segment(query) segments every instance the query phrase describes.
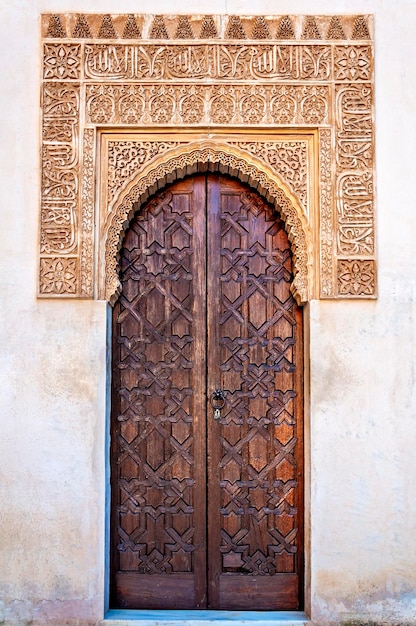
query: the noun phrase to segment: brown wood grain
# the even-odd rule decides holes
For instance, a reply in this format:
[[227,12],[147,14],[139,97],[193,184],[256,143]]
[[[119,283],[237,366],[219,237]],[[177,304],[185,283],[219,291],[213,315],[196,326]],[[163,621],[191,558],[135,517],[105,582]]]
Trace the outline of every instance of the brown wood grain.
[[[260,610],[296,609],[301,607],[303,578],[303,395],[302,312],[291,295],[292,265],[290,245],[280,216],[258,194],[239,182],[217,174],[197,175],[170,186],[150,200],[134,218],[126,235],[120,257],[122,291],[113,313],[112,488],[112,605],[131,608],[210,608]],[[225,393],[225,404],[217,420],[210,401],[213,390],[220,387]]]

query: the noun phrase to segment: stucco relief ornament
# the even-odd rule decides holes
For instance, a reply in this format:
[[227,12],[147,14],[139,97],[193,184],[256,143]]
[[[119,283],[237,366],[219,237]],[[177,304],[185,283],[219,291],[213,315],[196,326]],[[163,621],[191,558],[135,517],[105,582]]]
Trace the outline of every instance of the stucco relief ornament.
[[75,259],[50,258],[41,260],[42,293],[75,294],[77,286],[77,265]]
[[301,101],[300,108],[301,114],[306,123],[315,124],[319,124],[327,116],[327,100],[325,91],[316,87],[311,90],[305,90],[306,92],[304,97]]
[[89,101],[88,106],[89,115],[94,122],[98,124],[103,123],[107,123],[113,119],[115,111],[114,108],[114,101],[108,93],[106,93],[104,86],[99,86],[97,95]]
[[[196,92],[191,90],[190,95],[185,95],[180,103],[180,112],[182,117],[185,122],[190,124],[199,122],[202,119],[204,110],[204,101],[200,94],[200,91]],[[185,89],[182,91],[186,91]]]
[[342,295],[350,295],[354,296],[365,295],[370,295],[374,292],[375,286],[375,268],[374,261],[354,260],[340,260],[338,267],[338,273],[339,293]]
[[335,63],[336,79],[353,81],[358,80],[371,80],[371,49],[367,46],[358,46],[354,47],[344,46],[344,47],[335,47]]
[[134,207],[141,204],[145,193],[157,183],[163,187],[163,181],[176,172],[185,170],[189,173],[195,172],[200,164],[208,163],[217,165],[220,171],[225,167],[228,172],[243,175],[269,201],[276,206],[286,226],[289,238],[293,245],[294,277],[292,289],[298,302],[305,302],[310,298],[309,269],[311,262],[311,252],[309,248],[311,241],[307,221],[296,199],[277,176],[258,159],[239,150],[226,145],[221,145],[217,142],[203,141],[177,148],[157,159],[135,179],[134,178],[116,203],[105,227],[106,248],[105,253],[105,299],[111,303],[117,298],[120,286],[118,276],[117,260],[123,233],[134,213]]
[[295,112],[297,107],[297,103],[294,88],[290,86],[283,86],[278,88],[273,88],[273,96],[271,102],[271,111],[273,118],[276,123],[286,124],[290,124],[295,117]]
[[44,79],[78,79],[80,74],[80,69],[81,61],[80,54],[81,46],[78,44],[59,44],[55,45],[45,45],[44,50]]
[[[288,193],[294,193],[313,234],[304,249],[309,251],[304,262],[290,210],[286,209],[286,224],[294,246],[297,292],[325,298],[350,297],[376,297],[374,205],[373,56],[371,15],[315,16],[200,16],[47,14],[42,16],[43,51],[42,118],[42,178],[39,294],[92,297],[96,290],[94,283],[94,258],[100,258],[103,241],[95,236],[94,219],[112,212],[117,195],[128,184],[129,174],[112,172],[101,194],[95,187],[96,167],[102,167],[97,149],[106,126],[114,133],[129,132],[127,126],[145,129],[175,128],[175,142],[191,144],[188,133],[197,131],[200,138],[217,129],[225,139],[226,148],[221,153],[208,150],[214,168],[251,181],[277,202],[277,191],[269,191],[261,170],[283,178]],[[190,144],[171,171],[170,161],[164,162],[162,152],[149,156],[158,165],[141,180],[140,198],[155,192],[170,177],[198,170]],[[313,140],[305,158],[299,146],[285,148],[285,154],[265,145],[277,133],[309,133]],[[298,270],[309,265],[313,256],[317,264],[313,273]],[[247,150],[252,156],[238,159],[232,150]],[[95,207],[97,197],[109,200],[106,207]],[[259,169],[252,170],[253,159],[259,159]],[[309,245],[320,248],[312,256]],[[231,139],[237,127],[240,138]],[[104,280],[100,263],[97,274]],[[311,288],[312,273],[317,284]],[[242,129],[248,129],[247,142]]]

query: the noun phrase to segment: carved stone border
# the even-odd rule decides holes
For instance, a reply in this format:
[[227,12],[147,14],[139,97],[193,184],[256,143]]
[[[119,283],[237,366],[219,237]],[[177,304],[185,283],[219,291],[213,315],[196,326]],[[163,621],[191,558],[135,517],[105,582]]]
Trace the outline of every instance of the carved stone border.
[[[293,230],[297,264],[297,290],[299,298],[370,298],[376,296],[376,278],[373,194],[374,145],[372,17],[364,16],[170,16],[65,14],[42,16],[43,52],[42,116],[42,184],[40,272],[39,296],[52,297],[103,297],[102,289],[95,282],[94,256],[98,258],[98,277],[108,270],[107,284],[115,284],[108,261],[96,253],[98,243],[93,235],[96,163],[97,130],[111,128],[117,131],[158,127],[189,129],[222,128],[232,133],[235,128],[260,129],[271,137],[281,130],[312,129],[319,131],[319,168],[307,174],[319,180],[319,217],[307,224],[313,249],[305,261],[306,273],[299,259],[300,232]],[[258,171],[268,171],[275,182],[280,175],[262,158]],[[223,163],[212,148],[209,158],[198,165]],[[223,158],[233,159],[233,150],[224,147]],[[246,163],[252,163],[256,157],[256,144]],[[311,259],[320,266],[310,272]],[[189,147],[187,159],[192,161],[193,148]],[[171,170],[181,176],[179,165]],[[244,173],[233,166],[236,176]]]

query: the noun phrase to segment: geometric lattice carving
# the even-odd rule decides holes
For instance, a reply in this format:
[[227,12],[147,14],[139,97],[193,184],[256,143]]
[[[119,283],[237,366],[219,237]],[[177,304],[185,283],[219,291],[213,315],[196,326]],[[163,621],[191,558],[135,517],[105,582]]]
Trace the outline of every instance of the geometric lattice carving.
[[[296,561],[298,533],[297,480],[297,462],[295,453],[298,437],[296,414],[296,371],[295,362],[296,326],[296,306],[288,286],[291,277],[289,244],[282,223],[275,220],[269,208],[253,194],[231,195],[230,190],[224,189],[222,200],[221,259],[222,263],[220,337],[221,387],[234,390],[236,379],[241,379],[241,387],[227,394],[227,404],[220,421],[219,481],[223,491],[220,511],[222,518],[222,572],[242,572],[258,576],[268,576],[278,573],[296,572]],[[260,271],[265,271],[268,279],[279,280],[279,290],[274,290],[272,282],[262,279]],[[248,530],[246,520],[250,515],[256,521]],[[266,232],[266,238],[260,242],[257,232]],[[242,326],[243,310],[246,316]]]
[[[153,573],[192,572],[194,544],[193,494],[195,482],[193,471],[194,458],[193,391],[195,384],[192,366],[195,358],[193,345],[194,321],[189,311],[193,297],[192,269],[190,263],[190,250],[193,244],[193,230],[189,204],[184,206],[183,197],[165,193],[149,203],[146,209],[134,222],[128,232],[120,261],[123,290],[117,313],[119,343],[115,351],[117,376],[118,414],[115,422],[118,456],[116,488],[120,494],[118,513],[119,536],[117,548],[120,570],[134,570],[143,574]],[[170,269],[164,280],[160,281],[161,264]],[[181,376],[175,384],[177,368],[181,368]],[[133,372],[138,379],[133,386],[130,379]],[[163,534],[160,530],[161,524],[166,528]],[[159,253],[164,249],[163,261]],[[156,534],[160,542],[155,544]]]
[[[308,293],[325,298],[375,297],[376,280],[365,289],[347,289],[338,271],[340,261],[354,261],[362,268],[365,260],[375,261],[373,86],[374,71],[371,15],[266,16],[172,16],[49,14],[42,16],[43,58],[42,111],[43,115],[42,152],[41,259],[71,259],[76,277],[75,288],[62,289],[60,281],[47,282],[41,269],[39,292],[68,297],[93,297],[92,269],[86,269],[94,257],[94,239],[89,227],[96,192],[94,188],[96,155],[95,132],[96,127],[176,128],[176,142],[179,129],[201,128],[246,128],[252,132],[258,127],[272,138],[277,130],[310,129],[317,132],[319,143],[314,162],[319,164],[320,196],[318,203],[320,214],[310,226],[315,259],[320,261],[314,273],[316,286],[308,288]],[[270,161],[264,137],[246,146],[246,151],[276,170],[300,198],[300,188],[293,188],[293,169],[285,173]],[[315,171],[309,170],[307,176],[315,176]],[[274,33],[276,40],[267,41]],[[313,217],[308,206],[306,214]]]
[[[291,248],[284,226],[273,206],[239,182],[207,174],[178,182],[153,196],[133,218],[120,251],[120,278],[123,286],[113,312],[114,330],[112,442],[113,446],[113,587],[116,604],[127,607],[233,608],[251,603],[250,608],[297,608],[302,546],[302,387],[301,316],[290,289],[292,279]],[[226,403],[218,421],[211,418],[211,407],[204,402],[206,362],[208,390],[215,380],[228,391]],[[264,591],[262,597],[246,599],[241,578],[250,579]],[[210,505],[207,512],[209,532],[206,539],[205,486],[208,482]],[[218,330],[218,337],[207,342],[206,328]],[[207,585],[205,558],[210,564]],[[154,581],[164,585],[161,595]]]

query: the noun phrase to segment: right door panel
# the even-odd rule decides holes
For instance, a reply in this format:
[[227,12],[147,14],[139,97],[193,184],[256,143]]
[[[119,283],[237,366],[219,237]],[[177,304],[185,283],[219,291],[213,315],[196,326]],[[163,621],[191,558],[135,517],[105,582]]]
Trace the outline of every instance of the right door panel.
[[287,610],[300,608],[303,564],[302,554],[303,540],[303,410],[302,313],[291,294],[292,266],[289,242],[283,225],[269,205],[238,182],[219,177],[210,177],[207,184],[208,282],[207,324],[208,328],[208,398],[216,388],[224,391],[225,405],[216,417],[212,406],[207,408],[208,438],[208,600],[210,608],[237,610]]

